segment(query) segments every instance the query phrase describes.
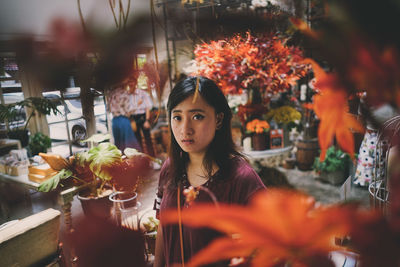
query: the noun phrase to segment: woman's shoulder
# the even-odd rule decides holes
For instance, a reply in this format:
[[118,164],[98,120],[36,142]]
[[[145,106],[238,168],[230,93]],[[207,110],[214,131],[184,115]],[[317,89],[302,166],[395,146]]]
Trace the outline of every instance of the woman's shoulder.
[[241,157],[235,157],[232,162],[232,166],[230,178],[227,182],[231,186],[231,190],[234,192],[232,201],[236,203],[247,203],[252,195],[256,192],[262,189],[265,189],[265,186],[262,182],[259,176],[248,161]]
[[168,174],[170,164],[170,160],[171,159],[167,158],[162,165],[160,172],[160,177],[167,176]]
[[167,186],[168,183],[169,185],[169,171],[170,161],[168,157],[164,162],[161,168],[159,176],[159,191],[163,191],[165,186]]
[[233,184],[257,183],[262,180],[260,180],[259,176],[248,161],[244,158],[240,156],[236,156],[231,159],[230,165],[228,171],[224,172],[222,180],[223,181]]
[[257,174],[251,165],[246,159],[242,157],[237,156],[231,159],[231,168],[233,173],[232,174],[236,176],[250,175],[254,175],[258,176]]

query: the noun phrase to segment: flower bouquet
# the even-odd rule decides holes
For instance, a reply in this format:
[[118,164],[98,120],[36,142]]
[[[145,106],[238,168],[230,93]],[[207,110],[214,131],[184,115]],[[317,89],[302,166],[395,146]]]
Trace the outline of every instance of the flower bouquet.
[[301,118],[301,113],[294,108],[290,106],[282,106],[275,109],[270,110],[266,115],[267,120],[273,119],[277,124],[284,124],[295,123],[295,122],[300,120]]
[[246,131],[247,133],[251,133],[260,134],[268,132],[270,126],[267,121],[263,120],[255,119],[246,124]]
[[269,136],[268,132],[270,128],[270,126],[267,121],[263,120],[255,119],[246,124],[246,133],[251,134],[252,146],[253,150],[265,150],[269,148]]

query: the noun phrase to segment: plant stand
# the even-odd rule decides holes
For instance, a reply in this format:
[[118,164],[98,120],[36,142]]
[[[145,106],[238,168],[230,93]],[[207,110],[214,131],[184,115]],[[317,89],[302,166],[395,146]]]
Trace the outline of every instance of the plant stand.
[[338,171],[330,172],[321,172],[320,177],[320,179],[333,185],[341,185],[346,179],[347,178],[344,171],[342,170],[336,170]]
[[293,146],[289,146],[287,147],[275,149],[269,149],[261,151],[246,151],[245,153],[248,157],[251,164],[254,164],[254,161],[258,161],[262,166],[266,166],[273,167],[283,164],[284,160],[288,158],[290,155],[293,148]]

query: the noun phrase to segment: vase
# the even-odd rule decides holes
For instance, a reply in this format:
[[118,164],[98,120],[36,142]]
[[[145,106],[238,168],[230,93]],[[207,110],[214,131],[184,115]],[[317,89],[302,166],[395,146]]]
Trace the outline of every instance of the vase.
[[257,133],[253,135],[251,139],[252,143],[252,146],[253,150],[259,151],[266,150],[269,148],[269,134],[267,133],[263,133],[257,134]]
[[85,215],[85,216],[94,217],[102,219],[109,219],[111,216],[112,202],[110,202],[109,197],[112,192],[112,190],[108,189],[102,195],[97,197],[87,196],[87,193],[88,192],[84,191],[77,196],[81,203],[82,208]]
[[137,193],[133,191],[118,191],[113,193],[109,196],[109,200],[113,203],[113,218],[116,224],[123,227],[133,230],[139,230],[139,218],[138,214],[141,203],[137,201]]

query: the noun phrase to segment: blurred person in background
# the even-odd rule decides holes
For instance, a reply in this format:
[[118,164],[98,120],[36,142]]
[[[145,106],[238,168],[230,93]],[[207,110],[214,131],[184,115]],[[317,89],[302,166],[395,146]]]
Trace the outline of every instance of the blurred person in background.
[[114,87],[114,89],[109,93],[108,98],[109,111],[111,112],[113,117],[112,122],[112,131],[115,145],[122,151],[127,147],[136,149],[141,151],[141,148],[132,128],[129,117],[132,113],[131,104],[131,96],[135,90],[136,82],[135,78],[129,78],[120,84]]
[[[147,90],[137,87],[130,96],[130,102],[132,113],[129,120],[134,121],[135,134],[138,141],[142,149],[141,151],[146,153],[154,157],[155,155],[151,138],[150,130],[151,130],[150,116],[150,112],[153,106],[152,100],[150,96],[146,91]],[[143,138],[145,143],[143,145]]]

